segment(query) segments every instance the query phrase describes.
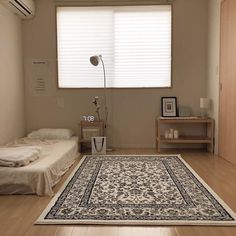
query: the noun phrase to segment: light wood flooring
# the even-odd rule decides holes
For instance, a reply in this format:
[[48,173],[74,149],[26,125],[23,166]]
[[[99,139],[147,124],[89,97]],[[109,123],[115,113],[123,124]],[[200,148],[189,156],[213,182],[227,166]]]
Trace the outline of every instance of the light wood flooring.
[[[3,236],[83,236],[165,236],[236,236],[236,227],[227,227],[179,226],[175,227],[135,226],[97,226],[87,225],[81,226],[77,225],[73,226],[47,225],[41,225],[35,226],[34,222],[50,201],[50,196],[40,197],[31,195],[25,196],[19,196],[0,196],[0,235]],[[180,153],[182,156],[190,165],[221,198],[236,212],[236,167],[223,159],[208,153],[199,151],[184,151],[172,152],[173,153]],[[147,150],[143,149],[141,150],[120,150],[112,152],[111,154],[156,154],[156,150]],[[70,170],[57,185],[54,190],[57,192],[61,185],[72,170],[72,167]]]

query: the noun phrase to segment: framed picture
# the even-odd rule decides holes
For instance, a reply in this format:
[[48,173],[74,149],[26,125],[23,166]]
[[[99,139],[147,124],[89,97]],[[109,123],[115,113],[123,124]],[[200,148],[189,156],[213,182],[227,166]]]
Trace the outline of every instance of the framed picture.
[[176,117],[177,115],[177,98],[175,97],[161,97],[161,107],[162,117]]

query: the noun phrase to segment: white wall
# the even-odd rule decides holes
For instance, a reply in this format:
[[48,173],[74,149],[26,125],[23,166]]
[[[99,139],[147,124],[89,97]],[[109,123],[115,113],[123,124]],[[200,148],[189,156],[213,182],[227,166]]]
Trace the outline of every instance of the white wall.
[[208,29],[209,27],[208,36],[208,63],[207,90],[207,95],[211,100],[211,105],[210,114],[215,120],[215,153],[218,154],[218,123],[219,101],[219,61],[220,33],[220,4],[221,0],[209,0],[208,11],[209,9],[208,24]]
[[0,3],[0,145],[4,144],[9,141],[17,137],[20,137],[24,135],[25,128],[24,113],[24,82],[23,78],[22,47],[22,27],[21,22],[16,16],[11,13],[4,7]]
[[[207,32],[208,24],[207,11],[208,1],[204,0],[175,0],[173,7],[173,87],[170,89],[112,89],[108,91],[108,105],[110,113],[108,135],[109,133],[109,142],[116,147],[154,147],[155,143],[155,117],[160,115],[160,96],[177,96],[179,105],[191,106],[195,115],[199,115],[199,97],[206,96],[207,54]],[[42,0],[38,0],[36,17],[29,21],[24,21],[23,26],[24,60],[26,69],[34,59],[48,59],[50,63],[50,82],[53,84],[47,96],[32,96],[29,85],[33,75],[29,73],[26,74],[26,109],[27,131],[43,127],[66,127],[78,130],[77,125],[83,114],[89,114],[94,113],[94,108],[91,100],[94,95],[102,96],[103,91],[98,89],[57,89],[56,66],[56,37],[55,10],[54,1]],[[57,107],[57,101],[58,96],[64,100],[64,108]]]

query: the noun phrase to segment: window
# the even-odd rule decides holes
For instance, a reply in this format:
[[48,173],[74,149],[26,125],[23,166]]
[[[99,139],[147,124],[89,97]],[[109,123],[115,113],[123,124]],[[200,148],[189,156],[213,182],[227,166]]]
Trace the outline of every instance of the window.
[[132,88],[136,87],[140,88],[151,87],[171,87],[171,5],[156,5],[158,6],[122,7],[57,7],[57,39],[58,61],[58,82],[59,88],[103,88],[103,75],[102,66],[95,67],[91,65],[89,60],[92,55],[102,55],[106,70],[107,87],[118,88]]

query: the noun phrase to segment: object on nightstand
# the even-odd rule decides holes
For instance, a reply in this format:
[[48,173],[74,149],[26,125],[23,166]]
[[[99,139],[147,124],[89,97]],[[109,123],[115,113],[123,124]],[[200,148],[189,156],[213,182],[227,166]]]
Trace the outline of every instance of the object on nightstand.
[[91,140],[92,151],[92,155],[105,155],[106,153],[106,137],[92,137]]

